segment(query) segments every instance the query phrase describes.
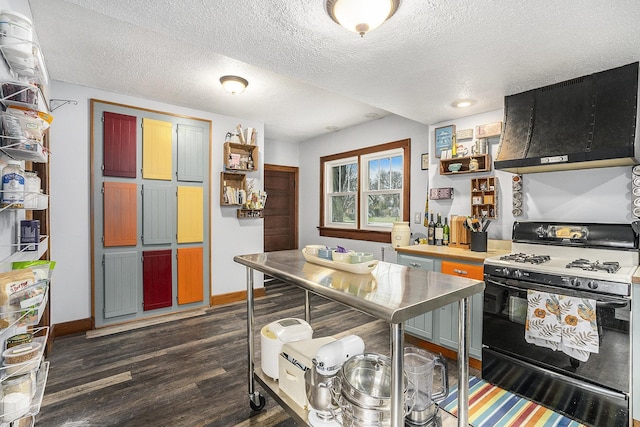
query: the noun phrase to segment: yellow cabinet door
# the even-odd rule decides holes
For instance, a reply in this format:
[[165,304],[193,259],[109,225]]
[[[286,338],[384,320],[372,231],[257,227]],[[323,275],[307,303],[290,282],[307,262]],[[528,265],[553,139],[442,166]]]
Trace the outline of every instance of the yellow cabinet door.
[[177,229],[178,229],[177,238],[178,243],[203,242],[203,218],[204,214],[203,187],[196,187],[178,186],[177,190],[178,204]]
[[143,178],[147,179],[168,180],[172,180],[172,124],[169,122],[160,121],[147,118],[143,118],[142,165],[143,169],[142,174]]

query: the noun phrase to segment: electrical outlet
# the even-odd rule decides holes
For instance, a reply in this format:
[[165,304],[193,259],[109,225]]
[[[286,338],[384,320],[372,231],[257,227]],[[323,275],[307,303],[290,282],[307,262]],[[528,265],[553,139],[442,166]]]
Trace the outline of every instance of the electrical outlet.
[[416,211],[414,215],[414,223],[416,224],[420,224],[421,222],[421,213],[420,211]]

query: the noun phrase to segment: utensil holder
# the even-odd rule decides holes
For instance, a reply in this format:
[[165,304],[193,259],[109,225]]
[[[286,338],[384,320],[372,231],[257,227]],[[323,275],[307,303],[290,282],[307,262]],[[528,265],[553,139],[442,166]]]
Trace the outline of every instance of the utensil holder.
[[487,232],[471,232],[471,251],[482,252],[487,252]]

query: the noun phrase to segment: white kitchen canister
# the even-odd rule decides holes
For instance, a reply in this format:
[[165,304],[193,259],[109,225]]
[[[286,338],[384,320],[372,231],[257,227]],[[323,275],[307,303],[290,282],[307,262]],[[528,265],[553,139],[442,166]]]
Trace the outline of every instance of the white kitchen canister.
[[404,246],[408,246],[410,243],[411,230],[410,229],[409,222],[394,222],[392,227],[391,234],[392,245],[394,248]]

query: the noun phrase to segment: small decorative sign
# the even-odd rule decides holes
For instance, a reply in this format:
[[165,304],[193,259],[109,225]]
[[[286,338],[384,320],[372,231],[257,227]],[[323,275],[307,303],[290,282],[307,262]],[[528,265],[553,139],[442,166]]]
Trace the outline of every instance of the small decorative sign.
[[459,140],[468,139],[472,139],[473,137],[473,129],[469,128],[470,129],[465,129],[457,131],[456,134],[456,139]]
[[429,191],[429,200],[452,199],[453,197],[453,188],[451,187],[446,187],[444,188],[431,188]]
[[493,123],[476,126],[476,138],[480,139],[481,138],[486,138],[494,136],[499,136],[502,131],[502,121]]
[[447,150],[451,150],[453,146],[453,142],[455,131],[455,125],[450,125],[442,127],[435,129],[435,156],[440,159],[442,151]]
[[428,170],[429,168],[429,154],[427,153],[423,153],[421,156],[421,169],[424,170]]

